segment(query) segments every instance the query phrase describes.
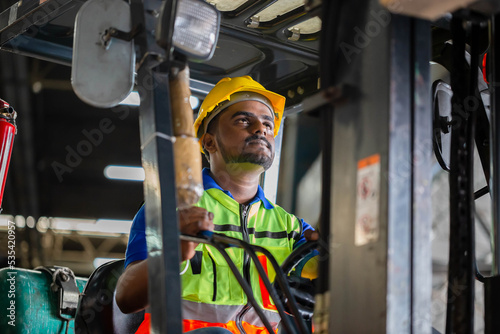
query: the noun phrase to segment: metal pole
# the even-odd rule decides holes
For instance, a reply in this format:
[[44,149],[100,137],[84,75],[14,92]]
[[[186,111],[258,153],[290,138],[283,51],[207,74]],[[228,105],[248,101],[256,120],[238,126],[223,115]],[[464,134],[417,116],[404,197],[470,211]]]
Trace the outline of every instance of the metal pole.
[[[473,333],[474,325],[474,222],[473,160],[475,119],[476,111],[469,108],[466,102],[475,96],[474,83],[467,77],[465,56],[466,34],[463,24],[464,20],[456,13],[452,20],[451,26],[453,41],[451,84],[453,90],[452,105],[452,132],[449,183],[450,181],[450,240],[448,284],[448,301],[446,323],[446,333]],[[471,52],[471,58],[479,55],[475,52]]]
[[[387,171],[388,175],[387,188],[387,255],[386,271],[387,275],[387,315],[386,334],[411,333],[412,287],[412,206],[413,200],[412,193],[413,171],[412,133],[413,93],[413,56],[412,19],[402,16],[393,15],[391,20],[390,51],[390,73],[389,110],[387,115],[389,124],[387,129],[388,141]],[[397,93],[392,90],[397,86]]]
[[174,170],[171,115],[169,98],[168,75],[148,66],[142,66],[138,73],[138,80],[141,96],[140,117],[142,160],[146,176],[144,188],[146,207],[146,230],[148,249],[149,298],[151,313],[151,333],[170,334],[182,333],[181,294],[179,270],[180,261],[178,219],[176,209],[175,176]]
[[500,56],[498,48],[500,44],[500,27],[498,23],[500,19],[499,15],[492,17],[490,28],[490,39],[491,37],[490,51],[488,57],[490,62],[491,68],[490,90],[491,94],[491,113],[490,138],[491,172],[489,182],[491,192],[492,206],[492,231],[491,235],[492,261],[492,276],[484,279],[485,329],[485,334],[494,334],[499,332],[500,328],[500,318],[497,316],[500,309],[500,238],[499,234],[500,204],[500,182],[498,182],[500,174],[500,155],[498,150],[500,149],[500,136],[498,131],[500,128],[500,120],[499,113],[500,103],[499,101],[500,95],[497,90],[500,77],[500,67],[496,61]]
[[430,23],[422,20],[414,20],[412,32],[413,41],[412,45],[413,53],[413,106],[412,147],[413,155],[412,194],[413,198],[412,219],[412,333],[419,334],[431,334],[431,310],[432,268],[431,240],[432,220],[432,204],[430,183],[432,179],[432,146],[431,142],[432,120],[430,113],[431,105],[430,77],[431,39]]
[[492,276],[500,275],[500,236],[499,232],[500,212],[500,182],[497,181],[500,180],[500,136],[498,131],[500,128],[500,119],[499,115],[500,109],[500,95],[498,91],[499,87],[500,73],[500,53],[498,49],[500,42],[500,16],[493,16],[491,24],[491,43],[489,56],[492,72],[492,77],[490,81],[491,97],[491,155],[492,159],[491,164],[491,172],[490,185],[492,201],[492,228],[491,243],[493,259],[492,260]]
[[[148,279],[149,307],[151,315],[150,333],[182,334],[181,286],[179,273],[180,249],[174,164],[173,152],[171,107],[169,95],[169,68],[170,46],[173,29],[177,0],[131,0],[131,7],[133,23],[144,25],[146,29],[135,38],[135,43],[138,50],[139,67],[137,75],[137,86],[141,97],[140,112],[140,126],[142,161],[146,176],[144,186],[147,243],[148,247]],[[162,5],[161,25],[158,27],[157,17],[153,14]],[[163,46],[163,51],[157,43]]]
[[318,268],[319,274],[316,289],[316,304],[314,321],[317,333],[328,333],[329,328],[330,310],[329,304],[330,292],[329,280],[330,274],[330,265],[329,261],[330,251],[330,243],[331,207],[332,183],[333,151],[333,119],[334,108],[330,104],[321,108],[321,118],[323,122],[321,131],[322,159],[322,170],[321,209],[319,230],[320,232],[320,258]]
[[[333,161],[337,162],[333,170],[331,206],[332,217],[329,283],[330,289],[330,319],[327,333],[431,333],[430,309],[431,281],[430,236],[431,217],[429,213],[431,176],[429,171],[431,127],[429,80],[430,30],[426,23],[402,16],[391,14],[379,5],[378,1],[370,1],[365,5],[350,3],[359,13],[358,18],[368,15],[366,19],[344,34],[338,33],[339,45],[331,47],[331,52],[343,48],[345,66],[332,68],[335,73],[329,77],[322,75],[322,79],[341,80],[335,88],[343,88],[353,82],[360,94],[343,96],[343,103],[335,106],[333,133]],[[369,40],[369,29],[376,26],[381,30]],[[345,12],[340,12],[341,19],[350,17]]]

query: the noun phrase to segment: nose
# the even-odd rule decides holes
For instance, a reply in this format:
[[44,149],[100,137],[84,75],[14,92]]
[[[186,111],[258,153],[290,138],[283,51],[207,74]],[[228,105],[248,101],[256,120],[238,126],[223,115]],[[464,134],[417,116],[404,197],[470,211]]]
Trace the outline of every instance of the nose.
[[269,130],[268,128],[262,121],[258,120],[254,123],[253,132],[255,134],[260,134],[264,136],[265,136],[268,134]]

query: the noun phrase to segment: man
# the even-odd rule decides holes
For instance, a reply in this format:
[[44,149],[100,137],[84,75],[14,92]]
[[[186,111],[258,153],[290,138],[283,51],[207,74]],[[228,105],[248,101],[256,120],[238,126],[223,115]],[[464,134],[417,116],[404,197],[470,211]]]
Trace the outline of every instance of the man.
[[[316,240],[318,236],[309,225],[266,199],[259,185],[259,176],[272,165],[274,157],[274,137],[278,132],[284,110],[285,98],[268,90],[248,76],[233,78],[224,78],[212,89],[203,102],[194,126],[204,153],[210,164],[210,169],[203,170],[204,194],[196,206],[179,212],[181,233],[196,235],[199,231],[208,230],[244,240],[267,248],[280,264],[300,244],[308,240]],[[211,246],[181,241],[182,260],[181,264],[184,332],[211,327],[225,328],[233,333],[266,333],[264,327],[248,303],[245,295],[222,256]],[[145,226],[144,207],[135,216],[131,231],[125,264],[126,269],[117,286],[116,300],[123,312],[128,313],[145,309],[148,304],[147,281],[147,250],[145,238]],[[277,328],[279,317],[266,289],[262,285],[255,267],[242,249],[230,248],[228,253],[252,287],[255,297],[273,326]],[[271,268],[270,264],[262,257],[264,267]]]

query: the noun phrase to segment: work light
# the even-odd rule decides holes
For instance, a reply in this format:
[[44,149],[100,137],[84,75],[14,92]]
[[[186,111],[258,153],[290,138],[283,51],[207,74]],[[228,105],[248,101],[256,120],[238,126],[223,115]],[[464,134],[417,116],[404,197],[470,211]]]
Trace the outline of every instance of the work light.
[[201,0],[182,0],[178,2],[173,34],[172,43],[176,51],[186,55],[189,59],[206,60],[211,58],[214,52],[218,37],[220,21],[220,13],[215,7]]

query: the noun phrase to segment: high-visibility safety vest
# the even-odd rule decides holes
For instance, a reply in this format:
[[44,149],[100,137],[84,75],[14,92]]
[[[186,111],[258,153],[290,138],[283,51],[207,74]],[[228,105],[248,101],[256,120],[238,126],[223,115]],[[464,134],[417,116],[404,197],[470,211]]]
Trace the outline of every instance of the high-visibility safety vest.
[[[222,255],[214,247],[204,244],[199,244],[196,249],[196,254],[192,259],[181,263],[184,331],[213,326],[226,328],[234,333],[268,333],[257,314],[248,302],[246,296]],[[280,265],[292,251],[295,243],[300,238],[302,231],[301,221],[277,205],[270,209],[266,209],[261,200],[248,206],[240,204],[216,187],[205,191],[197,205],[214,213],[214,231],[232,237],[236,238],[264,247],[271,252]],[[244,250],[240,248],[232,247],[226,250],[240,272],[250,284],[256,300],[275,330],[281,320],[275,306],[257,271],[256,267]],[[269,261],[264,255],[258,254],[259,259],[272,282],[276,275]]]

